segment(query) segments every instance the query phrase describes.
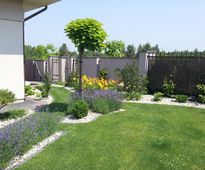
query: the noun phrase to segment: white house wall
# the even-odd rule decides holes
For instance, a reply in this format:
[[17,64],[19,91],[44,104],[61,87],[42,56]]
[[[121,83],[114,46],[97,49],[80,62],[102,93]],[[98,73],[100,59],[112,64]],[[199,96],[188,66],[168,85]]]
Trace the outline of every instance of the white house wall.
[[24,69],[23,46],[23,23],[24,13],[21,0],[0,0],[0,89],[8,89],[14,93],[15,93],[17,99],[24,99]]

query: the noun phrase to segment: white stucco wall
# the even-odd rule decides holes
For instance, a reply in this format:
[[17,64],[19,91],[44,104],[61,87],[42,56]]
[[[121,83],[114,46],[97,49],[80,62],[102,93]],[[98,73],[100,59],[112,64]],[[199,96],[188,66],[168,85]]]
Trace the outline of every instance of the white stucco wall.
[[17,99],[24,99],[24,68],[23,47],[23,23],[24,13],[22,7],[22,1],[20,0],[9,0],[11,1],[0,0],[0,89],[8,89],[14,93],[15,93]]

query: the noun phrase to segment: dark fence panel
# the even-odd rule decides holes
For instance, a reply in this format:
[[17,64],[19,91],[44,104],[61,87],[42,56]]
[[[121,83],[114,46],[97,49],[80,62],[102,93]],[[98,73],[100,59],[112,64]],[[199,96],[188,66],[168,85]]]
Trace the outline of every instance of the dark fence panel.
[[200,83],[205,83],[205,58],[203,57],[177,57],[171,56],[161,57],[159,56],[154,58],[150,57],[149,60],[149,68],[148,72],[149,84],[149,88],[151,92],[157,91],[161,91],[162,89],[163,83],[165,78],[172,74],[174,78],[174,80],[177,86],[177,91],[182,93],[185,94],[192,95],[196,95],[197,93],[196,85]]
[[25,80],[28,81],[42,81],[42,78],[44,74],[45,66],[46,62],[45,61],[35,60],[25,60]]

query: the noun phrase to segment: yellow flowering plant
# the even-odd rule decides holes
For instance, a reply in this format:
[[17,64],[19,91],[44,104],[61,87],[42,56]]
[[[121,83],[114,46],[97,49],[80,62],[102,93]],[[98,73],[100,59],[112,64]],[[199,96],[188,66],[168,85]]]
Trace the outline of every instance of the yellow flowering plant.
[[82,79],[83,83],[83,89],[98,89],[105,90],[112,89],[116,89],[118,82],[114,80],[106,80],[102,78],[93,78],[86,76],[88,75],[83,75]]

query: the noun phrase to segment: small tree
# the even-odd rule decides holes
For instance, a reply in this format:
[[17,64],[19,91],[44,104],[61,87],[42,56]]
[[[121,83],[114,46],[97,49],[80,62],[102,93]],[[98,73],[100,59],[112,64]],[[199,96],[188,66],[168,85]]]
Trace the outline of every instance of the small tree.
[[126,53],[126,57],[130,57],[131,58],[136,56],[136,49],[134,45],[128,45],[127,48],[126,52],[124,53]]
[[6,106],[6,105],[15,101],[15,96],[11,91],[3,89],[0,89],[0,109]]
[[103,28],[102,27],[102,23],[101,23],[94,19],[90,18],[86,18],[84,19],[79,19],[72,21],[68,24],[67,24],[65,28],[65,32],[68,38],[72,39],[71,40],[75,45],[78,49],[79,55],[79,82],[80,88],[79,95],[82,96],[82,58],[84,54],[85,50],[97,51],[101,51],[103,47],[105,47],[104,41],[106,40],[107,35]]
[[69,52],[70,53],[66,44],[64,42],[61,47],[59,49],[59,55],[62,56],[69,56]]
[[106,44],[105,53],[107,56],[116,57],[122,57],[126,54],[124,54],[125,50],[125,43],[122,41],[108,41]]

